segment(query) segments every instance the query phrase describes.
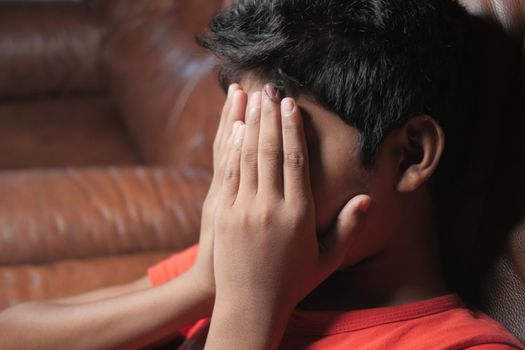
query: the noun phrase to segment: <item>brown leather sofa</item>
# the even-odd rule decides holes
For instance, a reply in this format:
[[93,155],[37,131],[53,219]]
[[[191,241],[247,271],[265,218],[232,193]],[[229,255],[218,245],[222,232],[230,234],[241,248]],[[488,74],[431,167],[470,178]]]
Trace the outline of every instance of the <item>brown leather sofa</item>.
[[[224,95],[218,86],[212,59],[194,43],[194,34],[202,30],[214,11],[222,5],[220,0],[102,0],[70,3],[60,1],[39,3],[18,1],[0,2],[0,308],[29,299],[58,297],[132,280],[144,274],[149,265],[197,241],[201,207],[211,175],[211,144]],[[445,222],[448,228],[444,233],[445,265],[450,281],[469,302],[492,315],[525,341],[525,194],[523,177],[525,165],[523,71],[525,0],[461,0],[479,20],[483,45],[479,82],[484,90],[478,108],[481,127],[473,131],[475,141],[466,175],[450,186],[451,203]]]
[[217,85],[212,59],[194,44],[194,34],[204,28],[212,14],[220,5],[220,1],[202,0],[180,1],[108,0],[83,2],[50,1],[41,3],[18,1],[0,2],[0,308],[27,299],[57,297],[111,284],[127,282],[145,274],[146,268],[168,254],[194,243],[198,235],[201,205],[210,179],[211,143],[224,95]]

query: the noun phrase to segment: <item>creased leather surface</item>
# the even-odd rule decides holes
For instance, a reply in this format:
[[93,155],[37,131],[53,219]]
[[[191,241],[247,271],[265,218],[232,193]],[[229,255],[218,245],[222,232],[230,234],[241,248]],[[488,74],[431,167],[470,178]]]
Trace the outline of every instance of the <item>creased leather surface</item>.
[[170,254],[166,252],[149,252],[139,254],[83,260],[73,260],[41,265],[21,265],[14,267],[0,267],[0,309],[27,300],[58,298],[77,294],[91,290],[112,285],[116,285],[130,282],[146,275],[147,268]]
[[[198,235],[201,208],[210,180],[209,171],[185,168],[184,164],[211,164],[211,145],[224,95],[217,86],[212,61],[201,52],[196,55],[193,34],[202,29],[217,5],[210,6],[210,0],[184,1],[102,0],[89,2],[92,6],[51,2],[45,4],[27,3],[0,4],[0,102],[0,162],[4,168],[0,176],[0,307],[27,299],[57,297],[113,284],[127,282],[144,274],[146,269],[165,254],[156,251],[173,252],[194,243]],[[112,97],[104,95],[106,75],[117,78]],[[151,156],[145,159],[156,166],[138,167],[132,164],[144,161],[137,149]],[[157,26],[152,16],[166,16],[165,21]],[[109,43],[107,52],[100,48],[100,40]],[[100,61],[105,57],[109,63],[101,68]],[[96,165],[110,164],[114,166],[81,168]],[[118,164],[133,165],[124,168]]]
[[203,29],[214,10],[208,6],[201,6],[204,1],[181,1],[169,11],[162,15],[135,17],[130,21],[123,22],[111,31],[106,44],[106,60],[110,74],[110,87],[116,105],[138,145],[146,162],[156,164],[196,165],[211,168],[211,154],[213,138],[224,99],[224,94],[219,87],[213,59],[197,46],[194,40],[194,35]]
[[13,1],[8,3],[0,3],[0,98],[32,95],[59,94],[100,91],[104,89],[100,60],[99,49],[101,39],[104,34],[104,29],[97,12],[80,3],[26,3]]
[[104,97],[71,97],[69,98],[41,99],[24,101],[18,100],[0,103],[0,169],[38,168],[68,166],[123,165],[138,164],[140,159],[133,143],[125,129],[121,119],[115,114],[110,101]]
[[525,343],[525,251],[524,243],[525,239],[525,220],[513,232],[514,239],[510,239],[507,251],[511,254],[502,254],[498,256],[487,276],[489,283],[485,283],[482,293],[484,311],[496,319],[501,323],[522,341]]
[[133,0],[132,2],[128,0],[104,0],[99,3],[106,17],[109,27],[113,30],[122,25],[135,25],[139,22],[147,18],[154,18],[158,19],[166,15],[172,18],[178,25],[184,31],[190,34],[194,34],[203,30],[212,16],[214,12],[222,6],[221,0],[157,0],[153,1],[149,0]]
[[524,283],[525,286],[525,218],[512,233],[510,237],[508,249],[510,258],[516,268],[516,271]]
[[197,241],[199,230],[201,206],[208,189],[209,177],[207,172],[189,169],[151,168],[136,168],[124,169],[114,168],[81,170],[71,168],[66,170],[25,172],[3,172],[0,177],[0,265],[30,264],[50,262],[59,260],[162,250],[179,250]]
[[119,25],[122,22],[128,22],[133,20],[138,17],[149,17],[163,15],[172,10],[179,5],[180,1],[168,0],[157,0],[153,1],[149,0],[135,0],[131,1],[127,0],[104,0],[99,2],[101,8],[106,17],[107,23],[111,26]]

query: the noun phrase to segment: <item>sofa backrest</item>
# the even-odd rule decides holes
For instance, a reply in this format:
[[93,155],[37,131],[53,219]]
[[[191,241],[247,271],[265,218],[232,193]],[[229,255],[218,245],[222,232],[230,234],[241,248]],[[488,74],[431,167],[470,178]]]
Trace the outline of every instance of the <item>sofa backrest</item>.
[[220,8],[222,2],[213,0],[169,1],[135,1],[132,6],[130,1],[108,0],[108,17],[111,21],[105,47],[105,59],[113,100],[138,146],[146,163],[183,166],[187,165],[203,167],[211,170],[213,140],[225,95],[219,87],[213,58],[196,44],[194,35],[203,31],[215,11]]

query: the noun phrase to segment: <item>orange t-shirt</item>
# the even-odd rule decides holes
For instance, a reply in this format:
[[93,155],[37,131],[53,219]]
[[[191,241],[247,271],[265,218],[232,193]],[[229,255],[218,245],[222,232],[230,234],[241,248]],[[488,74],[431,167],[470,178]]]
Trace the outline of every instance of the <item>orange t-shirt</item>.
[[[525,349],[523,345],[504,328],[495,321],[484,314],[467,309],[456,295],[451,294],[427,300],[396,306],[352,311],[330,312],[307,311],[297,310],[292,313],[280,349],[303,349],[314,350],[337,349],[353,349],[380,350],[441,349],[454,350],[458,349],[495,350]],[[156,286],[168,282],[190,268],[194,261],[197,253],[197,245],[176,254],[149,269],[148,274],[152,284]],[[181,331],[186,338],[191,340],[191,348],[198,348],[204,345],[204,330],[210,319],[201,320]]]

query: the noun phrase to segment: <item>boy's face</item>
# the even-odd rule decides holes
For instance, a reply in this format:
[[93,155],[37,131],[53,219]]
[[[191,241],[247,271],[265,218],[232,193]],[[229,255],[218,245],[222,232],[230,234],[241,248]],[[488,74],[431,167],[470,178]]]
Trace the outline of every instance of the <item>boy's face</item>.
[[[388,197],[388,178],[378,181],[389,173],[383,168],[375,166],[370,170],[363,169],[359,155],[359,131],[344,122],[335,114],[324,109],[316,103],[305,98],[298,98],[297,102],[302,112],[308,146],[310,171],[312,190],[316,207],[316,224],[318,233],[322,234],[331,228],[335,222],[340,211],[351,198],[359,194],[369,194],[375,202],[368,214],[368,220],[377,224],[367,224],[363,233],[355,243],[347,263],[351,264],[373,254],[383,246],[387,237],[381,237],[381,223],[388,222],[388,218],[379,215],[386,212],[379,207],[389,202],[376,203],[379,197]],[[239,83],[248,96],[263,88],[263,83],[250,78],[245,78]],[[379,154],[378,161],[382,158]]]

